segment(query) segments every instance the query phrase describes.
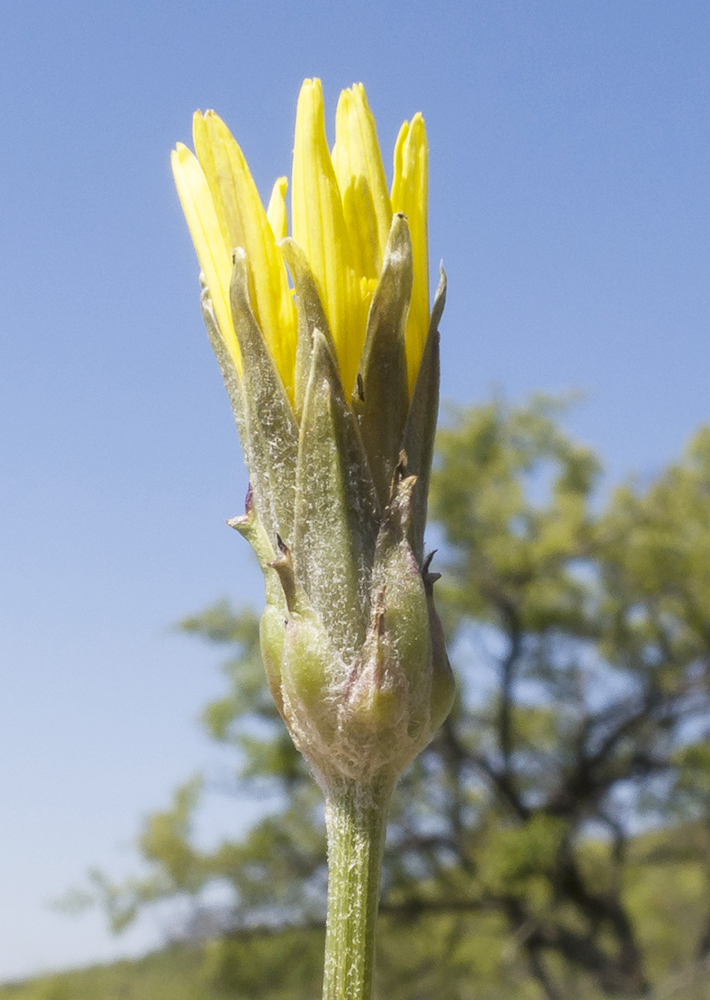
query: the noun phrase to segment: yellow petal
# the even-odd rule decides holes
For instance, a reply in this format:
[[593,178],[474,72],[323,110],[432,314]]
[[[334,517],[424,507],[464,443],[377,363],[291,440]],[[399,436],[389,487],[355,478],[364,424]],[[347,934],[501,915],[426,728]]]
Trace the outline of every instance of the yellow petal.
[[305,252],[318,285],[324,309],[332,331],[346,393],[352,391],[365,333],[364,324],[360,322],[361,301],[353,270],[348,234],[345,223],[339,189],[326,141],[322,90],[320,80],[305,80],[298,99],[293,162],[292,189],[292,222],[294,238]]
[[394,156],[394,176],[392,190],[392,212],[402,212],[407,216],[412,242],[414,279],[410,309],[407,325],[407,353],[410,390],[414,383],[428,330],[429,316],[428,237],[427,228],[428,150],[424,118],[418,112],[410,123],[406,122],[402,125],[396,144]]
[[336,115],[336,142],[331,155],[342,198],[345,219],[349,232],[355,267],[359,277],[376,278],[381,271],[384,251],[391,225],[392,211],[374,118],[368,105],[364,87],[361,83],[341,92]]
[[179,143],[170,158],[177,190],[201,268],[207,282],[220,332],[229,350],[241,371],[241,360],[232,321],[229,300],[229,292],[232,270],[230,249],[226,242],[204,173],[197,159],[185,145]]
[[194,122],[195,147],[214,201],[218,218],[223,216],[227,227],[231,250],[240,246],[246,251],[250,272],[250,288],[252,308],[287,389],[292,392],[297,333],[295,308],[289,291],[285,267],[270,224],[242,151],[221,119],[211,110],[203,115],[196,115]]
[[286,196],[288,182],[286,177],[281,177],[276,180],[273,188],[267,209],[267,217],[271,226],[276,241],[278,242],[288,236],[287,211],[285,198]]

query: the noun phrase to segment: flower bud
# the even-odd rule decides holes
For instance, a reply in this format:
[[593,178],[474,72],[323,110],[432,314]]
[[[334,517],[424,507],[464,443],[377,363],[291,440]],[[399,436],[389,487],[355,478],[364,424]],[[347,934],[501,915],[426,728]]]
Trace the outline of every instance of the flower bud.
[[445,298],[444,272],[429,317],[426,233],[426,135],[421,115],[404,125],[395,152],[395,178],[391,196],[387,193],[374,123],[361,85],[341,96],[332,159],[326,143],[319,81],[305,81],[299,102],[294,160],[293,237],[286,237],[285,179],[278,180],[265,213],[240,149],[214,112],[196,116],[196,158],[181,146],[173,156],[176,181],[203,270],[203,314],[234,410],[251,482],[245,515],[228,522],[250,541],[265,575],[267,605],[261,623],[262,654],[270,689],[294,740],[326,788],[341,778],[364,784],[380,778],[394,781],[446,717],[453,699],[453,680],[433,599],[434,580],[422,547],[438,404],[440,320]]

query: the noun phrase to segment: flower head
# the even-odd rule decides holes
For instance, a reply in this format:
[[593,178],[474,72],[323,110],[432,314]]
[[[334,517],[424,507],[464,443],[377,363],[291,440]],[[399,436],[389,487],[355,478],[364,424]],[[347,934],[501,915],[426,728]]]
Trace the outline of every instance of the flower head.
[[305,80],[298,102],[291,188],[291,237],[288,233],[287,178],[277,179],[265,210],[241,150],[222,120],[212,110],[194,115],[194,154],[182,144],[173,153],[173,173],[202,270],[204,319],[230,395],[251,479],[246,514],[230,523],[249,539],[263,567],[268,603],[262,622],[262,652],[272,692],[295,740],[327,783],[334,774],[362,780],[378,773],[396,775],[429,738],[451,705],[452,680],[431,595],[434,579],[422,552],[427,492],[438,403],[438,325],[446,293],[443,272],[431,316],[429,312],[427,238],[427,144],[421,114],[402,126],[395,148],[393,185],[388,192],[374,120],[361,83],[341,93],[337,109],[335,145],[327,149],[321,81]]

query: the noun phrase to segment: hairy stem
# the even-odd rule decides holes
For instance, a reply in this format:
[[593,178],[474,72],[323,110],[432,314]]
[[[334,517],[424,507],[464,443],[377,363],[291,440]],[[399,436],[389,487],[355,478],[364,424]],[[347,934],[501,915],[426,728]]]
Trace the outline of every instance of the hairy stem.
[[364,786],[344,781],[331,788],[326,803],[329,877],[323,996],[323,1000],[370,1000],[372,992],[375,934],[387,816],[392,787],[391,781]]

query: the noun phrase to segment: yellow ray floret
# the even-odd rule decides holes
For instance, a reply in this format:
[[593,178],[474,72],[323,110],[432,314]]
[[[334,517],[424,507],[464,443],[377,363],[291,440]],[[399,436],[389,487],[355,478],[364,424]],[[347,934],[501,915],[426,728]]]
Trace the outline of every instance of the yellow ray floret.
[[208,111],[203,115],[197,112],[193,122],[195,150],[205,173],[213,201],[227,228],[230,251],[239,246],[245,250],[249,262],[252,308],[286,385],[292,386],[295,361],[296,320],[295,309],[289,292],[285,267],[270,224],[242,151],[224,123],[214,112]]
[[[410,387],[414,380],[424,346],[429,318],[427,227],[427,143],[424,122],[420,114],[402,126],[395,149],[393,185],[389,195],[375,124],[361,83],[341,93],[336,116],[336,141],[331,155],[326,140],[322,89],[319,79],[305,80],[298,100],[291,191],[292,234],[310,263],[331,328],[346,392],[352,391],[365,338],[369,302],[379,276],[394,210],[408,216],[413,248],[414,281],[406,334]],[[295,308],[278,242],[287,235],[286,177],[278,178],[265,211],[242,151],[223,122],[213,111],[194,114],[195,156],[180,143],[172,156],[177,188],[199,260],[209,288],[221,334],[241,368],[229,304],[232,251],[239,246],[245,250],[250,270],[250,297],[254,312],[289,394],[293,387],[297,332]]]
[[171,157],[172,168],[178,193],[201,268],[205,276],[213,303],[216,318],[224,341],[241,370],[241,363],[231,316],[229,293],[232,267],[230,250],[225,238],[225,233],[218,216],[200,163],[189,149],[182,144],[178,144]]
[[345,219],[354,253],[356,270],[361,277],[377,278],[381,270],[384,251],[392,220],[392,209],[374,119],[368,105],[363,84],[357,84],[341,93],[336,112],[336,140],[332,153],[332,159],[341,194]]
[[417,113],[410,122],[406,122],[402,125],[395,148],[394,159],[394,175],[392,189],[392,208],[394,212],[401,212],[407,215],[412,242],[414,282],[407,326],[407,348],[410,388],[413,384],[422,354],[427,333],[429,320],[429,283],[427,213],[428,185],[428,150],[425,124],[422,115]]
[[288,182],[286,177],[280,177],[275,182],[267,209],[267,216],[277,243],[288,235],[288,226],[286,202],[286,195]]
[[364,338],[364,333],[360,290],[353,264],[349,235],[345,222],[340,191],[326,141],[322,87],[319,80],[305,80],[301,90],[297,108],[292,177],[292,215],[293,237],[305,252],[320,290],[326,316],[330,324],[346,391],[352,389]]

